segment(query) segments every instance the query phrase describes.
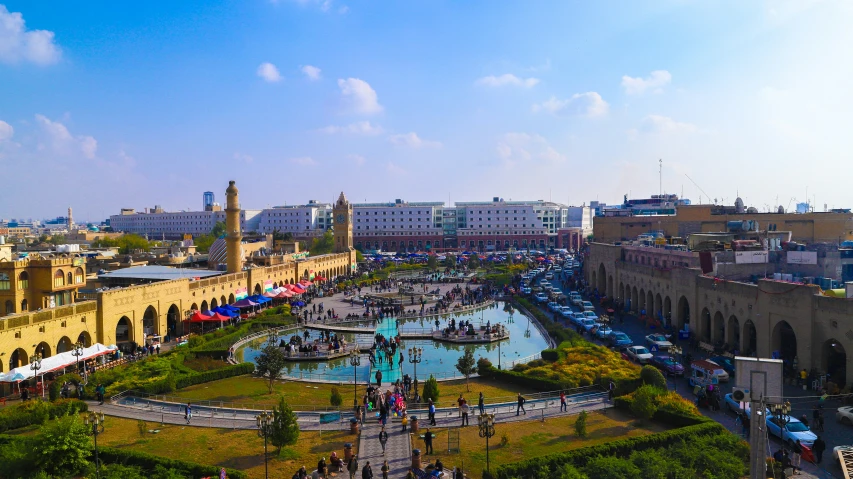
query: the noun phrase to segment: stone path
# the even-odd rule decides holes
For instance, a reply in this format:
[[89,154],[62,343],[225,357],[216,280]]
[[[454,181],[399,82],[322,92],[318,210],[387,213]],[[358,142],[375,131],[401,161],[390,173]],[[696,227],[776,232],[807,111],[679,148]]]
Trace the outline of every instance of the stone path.
[[379,439],[381,427],[377,422],[368,422],[362,430],[358,450],[360,467],[364,467],[369,460],[375,477],[381,477],[381,468],[384,460],[388,461],[390,467],[389,478],[398,479],[405,477],[411,465],[411,453],[410,430],[403,432],[401,424],[393,424],[389,422],[386,426],[388,438],[384,455]]
[[[386,385],[391,384],[402,378],[401,369],[399,362],[399,357],[401,350],[397,350],[393,359],[393,366],[389,362],[387,357],[383,357],[383,361],[379,362],[378,357],[374,366],[370,368],[370,382],[375,384],[376,380],[376,372],[381,370],[382,378],[382,384]],[[398,335],[398,330],[395,318],[385,317],[382,321],[377,324],[376,334],[381,334],[390,340]]]

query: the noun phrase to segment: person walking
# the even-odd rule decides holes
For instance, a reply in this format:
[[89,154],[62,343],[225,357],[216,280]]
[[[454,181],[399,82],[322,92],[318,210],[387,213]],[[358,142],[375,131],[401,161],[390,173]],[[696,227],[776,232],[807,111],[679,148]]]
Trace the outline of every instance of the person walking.
[[521,394],[522,393],[518,393],[517,402],[517,417],[520,413],[520,411],[523,411],[526,416],[526,411],[524,407],[524,402],[525,404],[526,400]]
[[[377,370],[375,377],[377,385],[377,387],[381,387],[382,373],[380,370]],[[381,359],[380,361],[381,364]],[[380,357],[381,358],[381,354]]]
[[388,475],[390,471],[390,467],[388,462],[389,461],[385,460],[381,468],[382,479],[388,479]]
[[368,460],[365,465],[362,469],[362,479],[372,479],[373,477],[372,469]]
[[189,401],[185,407],[185,414],[186,424],[190,424],[192,416],[192,407]]
[[793,467],[800,470],[801,459],[803,451],[801,443],[799,439],[797,439],[792,448],[792,460],[791,462]]
[[608,391],[608,399],[612,401],[613,399],[614,394],[615,390],[615,385],[612,380],[609,382]]
[[479,395],[478,402],[478,406],[480,414],[481,415],[485,414],[484,396],[482,392],[480,392]]
[[461,411],[462,425],[463,427],[467,425],[469,425],[469,416],[470,408],[466,400],[462,405],[460,409]]
[[560,411],[562,412],[567,411],[567,403],[566,396],[564,391],[560,391]]
[[435,417],[436,411],[435,405],[431,398],[429,400],[428,409],[428,413],[429,425],[434,426],[436,425]]
[[812,449],[815,455],[816,463],[819,464],[822,462],[822,457],[824,452],[826,448],[826,444],[824,440],[818,435],[813,444]]
[[388,438],[388,434],[385,430],[384,426],[383,426],[380,431],[379,436],[379,441],[381,445],[382,449],[382,453],[384,457],[386,451],[386,445]]
[[359,469],[357,459],[357,455],[353,455],[350,459],[349,463],[347,465],[347,470],[349,473],[350,479],[355,479],[356,474]]
[[427,428],[424,435],[425,450],[425,454],[430,455],[428,454],[433,454],[433,444],[432,442],[435,434],[431,433],[430,428]]

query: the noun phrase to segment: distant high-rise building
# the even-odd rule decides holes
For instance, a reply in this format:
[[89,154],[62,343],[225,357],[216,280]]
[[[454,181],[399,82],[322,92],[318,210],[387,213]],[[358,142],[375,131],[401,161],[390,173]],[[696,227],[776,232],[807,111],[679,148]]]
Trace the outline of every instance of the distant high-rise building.
[[215,197],[213,192],[208,191],[203,193],[203,211],[213,211],[213,207],[215,203]]

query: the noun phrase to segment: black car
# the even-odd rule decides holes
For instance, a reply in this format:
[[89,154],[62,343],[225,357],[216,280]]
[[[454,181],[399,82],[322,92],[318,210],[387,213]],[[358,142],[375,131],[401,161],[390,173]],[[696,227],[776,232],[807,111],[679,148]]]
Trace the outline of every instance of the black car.
[[680,376],[684,376],[684,367],[679,362],[669,355],[661,354],[652,357],[651,364],[661,370],[665,375]]

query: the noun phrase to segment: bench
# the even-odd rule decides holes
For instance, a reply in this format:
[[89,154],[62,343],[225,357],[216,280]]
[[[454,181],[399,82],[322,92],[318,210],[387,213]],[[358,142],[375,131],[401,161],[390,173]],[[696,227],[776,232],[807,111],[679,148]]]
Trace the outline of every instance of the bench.
[[699,342],[698,346],[699,348],[700,349],[705,351],[710,354],[713,354],[715,349],[714,346],[709,343],[703,342]]

